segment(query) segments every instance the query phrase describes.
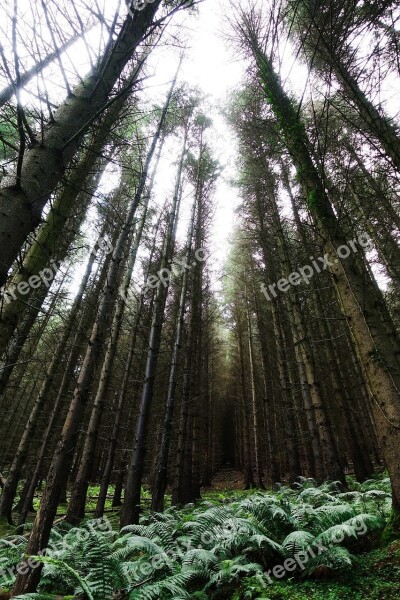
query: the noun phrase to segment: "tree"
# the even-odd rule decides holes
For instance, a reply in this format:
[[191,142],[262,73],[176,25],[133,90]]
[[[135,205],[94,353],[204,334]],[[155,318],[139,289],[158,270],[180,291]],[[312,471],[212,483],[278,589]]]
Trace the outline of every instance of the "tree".
[[269,104],[274,114],[297,173],[307,201],[307,206],[321,235],[325,241],[324,249],[335,279],[335,285],[342,308],[348,320],[359,359],[373,396],[372,407],[383,457],[391,478],[393,494],[393,513],[395,526],[399,527],[400,495],[400,474],[398,469],[397,434],[400,415],[397,379],[399,355],[397,338],[385,307],[382,295],[375,285],[366,278],[360,267],[337,259],[341,247],[346,245],[346,236],[333,210],[332,205],[310,154],[308,138],[298,110],[284,90],[268,56],[262,48],[259,16],[253,11],[248,14],[242,13],[236,24],[241,40],[252,53],[256,62],[259,77]]
[[[5,283],[9,269],[30,232],[34,230],[40,221],[41,215],[51,193],[56,187],[73,157],[83,136],[91,124],[113,101],[110,95],[118,78],[140,44],[152,29],[156,13],[163,0],[157,0],[152,3],[147,3],[143,10],[129,13],[115,41],[110,43],[99,63],[82,83],[77,86],[66,100],[54,114],[52,122],[42,133],[40,141],[31,148],[21,152],[15,175],[10,176],[1,183],[0,194],[0,209],[3,215],[2,224],[0,228],[0,243],[3,249],[0,261],[0,286]],[[191,4],[191,0],[182,0],[178,6],[183,8]],[[36,184],[30,185],[33,180]]]

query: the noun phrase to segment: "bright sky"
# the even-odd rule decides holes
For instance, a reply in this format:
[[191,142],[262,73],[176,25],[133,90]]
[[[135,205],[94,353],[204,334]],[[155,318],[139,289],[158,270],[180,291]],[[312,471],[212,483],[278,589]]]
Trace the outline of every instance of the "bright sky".
[[[234,227],[235,209],[239,203],[236,189],[229,185],[229,181],[235,177],[236,144],[233,134],[220,112],[227,100],[230,90],[238,85],[242,79],[245,66],[242,61],[234,60],[222,38],[223,18],[229,2],[205,0],[199,7],[199,17],[180,15],[175,20],[183,25],[182,32],[189,40],[178,82],[186,82],[191,86],[198,86],[206,96],[205,112],[213,121],[212,130],[208,133],[207,140],[212,146],[214,156],[223,165],[223,172],[217,183],[213,201],[215,211],[210,233],[210,251],[208,264],[217,280],[229,251],[229,239]],[[154,74],[143,94],[143,100],[163,102],[178,63],[178,54],[175,49],[169,50],[162,47],[153,52],[149,61],[150,72]],[[176,154],[165,152],[159,167],[155,191],[157,202],[162,203],[173,187],[176,168],[174,164],[178,159],[181,147],[175,144]],[[182,241],[186,238],[187,223],[190,212],[192,197],[182,206],[180,224],[178,231],[178,239]]]
[[[220,112],[227,100],[230,90],[239,84],[243,76],[244,66],[242,62],[234,61],[222,38],[222,21],[228,3],[205,0],[199,7],[199,14],[197,18],[182,16],[189,29],[187,33],[189,40],[186,58],[182,66],[179,79],[193,86],[198,86],[207,97],[206,106],[207,115],[213,120],[213,129],[209,132],[207,141],[211,144],[215,157],[223,166],[223,173],[217,183],[214,197],[215,215],[212,223],[210,263],[221,269],[228,252],[228,241],[234,225],[234,210],[238,205],[237,191],[229,185],[229,180],[235,176],[236,145],[233,134]],[[177,60],[172,52],[169,61],[164,50],[160,58],[156,51],[153,58],[155,64],[156,80],[161,79],[161,73],[171,79],[176,68]],[[160,180],[166,182],[168,178],[167,168],[161,174]],[[186,230],[185,219],[182,219],[182,229]]]

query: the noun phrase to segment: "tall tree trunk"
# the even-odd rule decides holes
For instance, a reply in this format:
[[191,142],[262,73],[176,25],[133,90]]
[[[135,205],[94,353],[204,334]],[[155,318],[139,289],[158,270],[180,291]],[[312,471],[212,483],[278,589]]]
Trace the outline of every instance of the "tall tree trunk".
[[247,408],[247,400],[246,373],[244,361],[244,344],[242,328],[240,322],[240,316],[237,314],[237,343],[240,367],[240,380],[241,394],[240,398],[241,402],[241,408],[243,416],[243,425],[244,429],[243,433],[244,455],[244,489],[251,489],[257,487],[254,481],[253,468],[253,459],[250,426],[250,420]]
[[[266,436],[267,456],[266,465],[270,473],[270,484],[280,481],[279,464],[278,466],[277,454],[280,454],[280,445],[281,439],[277,433],[277,420],[276,401],[275,386],[272,377],[272,358],[269,351],[266,338],[266,327],[262,317],[258,299],[255,294],[255,306],[257,321],[257,327],[261,350],[261,361],[264,389],[263,410]],[[267,379],[268,375],[271,378],[269,383]]]
[[[123,415],[124,407],[126,403],[129,380],[135,354],[137,337],[144,307],[144,295],[142,294],[140,299],[132,329],[132,335],[127,356],[121,388],[118,395],[116,411],[110,442],[108,448],[106,461],[101,481],[95,516],[99,517],[103,515],[107,492],[114,466],[116,452],[119,440],[121,426]],[[155,253],[157,240],[158,228],[156,228],[153,239],[153,243],[148,264],[148,268],[144,279],[145,283],[150,275],[150,270],[153,264],[153,258]],[[122,500],[118,505],[122,506]],[[124,464],[128,461],[126,457]],[[121,484],[121,495],[122,493],[122,482]],[[118,484],[121,479],[117,479]]]
[[399,351],[393,348],[397,346],[396,334],[392,325],[385,316],[384,301],[380,292],[365,279],[357,264],[339,260],[337,249],[346,246],[346,239],[309,152],[307,136],[303,125],[300,120],[298,111],[285,93],[267,57],[261,50],[254,35],[250,30],[248,40],[257,61],[260,77],[277,120],[289,152],[297,170],[299,179],[307,198],[307,204],[320,233],[326,240],[325,247],[326,257],[329,262],[339,300],[348,321],[358,356],[373,399],[372,407],[383,457],[391,479],[393,499],[394,528],[400,531],[400,465],[398,448],[400,448]]
[[[40,404],[39,411],[37,411],[36,419],[38,418],[41,407],[50,394],[65,351],[66,346],[74,328],[76,327],[76,322],[83,297],[86,291],[87,285],[89,281],[98,252],[98,248],[104,238],[105,226],[92,250],[77,294],[75,298],[68,317],[68,321],[61,338],[48,370],[47,376],[37,399],[36,406]],[[50,416],[38,454],[33,475],[27,478],[27,482],[21,495],[22,501],[22,506],[20,512],[19,525],[25,523],[42,469],[43,463],[55,422],[59,413],[61,403],[63,399],[63,394],[58,393],[52,408]],[[34,420],[32,411],[30,419],[31,427]],[[3,497],[0,502],[0,516],[2,511]],[[66,365],[66,374],[68,371],[68,360]],[[17,454],[14,463],[16,462],[18,454]]]
[[116,301],[116,308],[111,327],[100,375],[99,384],[92,408],[91,415],[87,430],[79,469],[73,486],[71,498],[66,517],[66,521],[70,523],[77,523],[84,517],[87,493],[90,478],[93,468],[97,440],[106,397],[114,362],[115,355],[120,335],[127,295],[136,261],[138,251],[146,221],[148,207],[161,150],[162,144],[155,163],[149,186],[146,192],[142,208],[142,216],[138,225],[133,246],[130,253],[119,295]]
[[[134,447],[128,472],[124,502],[121,514],[121,527],[134,523],[138,523],[140,511],[141,490],[144,468],[145,449],[148,431],[147,430],[148,420],[153,397],[154,385],[164,319],[164,313],[168,292],[170,277],[165,281],[159,280],[158,284],[151,329],[150,333],[144,384],[134,440]],[[161,272],[170,270],[175,246],[175,240],[181,193],[183,167],[186,154],[187,134],[186,130],[183,145],[183,149],[180,161],[164,246],[163,253]]]
[[[363,446],[359,446],[361,441],[358,427],[354,419],[352,410],[346,412],[346,402],[349,407],[352,401],[347,382],[343,373],[343,366],[340,360],[337,348],[333,341],[333,337],[327,321],[324,317],[324,302],[318,289],[311,288],[310,297],[315,309],[316,314],[320,316],[317,321],[317,326],[319,338],[324,341],[323,348],[327,368],[331,382],[331,389],[335,399],[334,405],[342,408],[341,419],[346,430],[345,436],[349,446],[357,479],[361,481],[371,476],[373,469],[373,465],[367,453],[362,451],[362,447],[368,447],[365,437],[363,440]],[[290,199],[296,227],[304,248],[311,254],[313,249],[307,236],[304,225],[301,220],[292,190],[287,167],[283,162],[281,162],[283,182]],[[368,426],[364,419],[361,431]]]
[[[146,4],[142,11],[134,11],[133,15],[128,15],[116,40],[108,48],[100,63],[84,81],[78,85],[55,113],[53,121],[43,132],[41,143],[25,151],[20,171],[2,181],[0,189],[0,210],[2,217],[0,224],[0,242],[2,249],[0,260],[0,285],[4,285],[9,271],[27,237],[39,224],[43,210],[52,192],[61,180],[83,137],[91,124],[106,108],[109,95],[123,70],[151,26],[162,0]],[[22,577],[18,579],[17,588],[21,585]]]
[[[189,272],[186,268],[182,275],[182,282],[175,338],[171,362],[165,412],[161,440],[159,448],[155,475],[153,484],[152,505],[152,510],[159,512],[163,511],[164,507],[164,497],[168,479],[168,463],[171,439],[177,379],[177,370],[179,365],[184,323],[189,277]],[[186,247],[188,255],[187,265],[191,263],[191,250],[195,217],[196,203],[194,200]]]
[[258,418],[259,420],[258,412],[255,375],[255,364],[253,344],[253,337],[251,320],[249,307],[247,303],[246,311],[248,332],[249,361],[250,365],[250,376],[251,398],[254,443],[255,461],[255,467],[258,483],[258,487],[261,489],[265,489],[263,481],[263,466],[260,454],[260,440]]

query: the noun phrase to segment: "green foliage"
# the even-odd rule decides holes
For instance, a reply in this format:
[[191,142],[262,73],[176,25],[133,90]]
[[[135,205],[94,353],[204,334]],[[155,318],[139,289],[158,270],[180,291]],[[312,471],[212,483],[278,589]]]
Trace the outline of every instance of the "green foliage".
[[[125,527],[119,532],[95,530],[89,522],[78,528],[59,526],[52,530],[52,543],[58,546],[51,557],[38,558],[45,564],[38,594],[22,598],[52,598],[55,593],[93,600],[128,598],[134,600],[205,598],[296,598],[284,590],[306,585],[306,578],[330,579],[346,577],[349,570],[359,559],[353,553],[358,543],[363,551],[376,531],[382,530],[389,511],[387,479],[370,480],[361,485],[350,480],[350,491],[342,492],[338,482],[328,482],[317,488],[315,481],[302,478],[291,488],[281,485],[276,492],[237,492],[233,495],[215,494],[212,503],[203,501],[179,510],[172,506],[162,514],[152,513],[143,515],[140,524]],[[26,539],[14,536],[0,541],[0,566],[11,569],[22,559],[26,548]],[[265,573],[290,558],[295,560],[299,553],[309,554],[303,564],[287,573],[287,584],[277,579],[267,582]],[[282,595],[275,595],[278,589]]]

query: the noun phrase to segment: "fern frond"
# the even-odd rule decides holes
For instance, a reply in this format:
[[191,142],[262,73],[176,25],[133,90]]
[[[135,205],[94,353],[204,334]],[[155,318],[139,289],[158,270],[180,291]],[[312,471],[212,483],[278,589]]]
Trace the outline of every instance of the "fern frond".
[[330,571],[344,571],[348,569],[352,566],[352,561],[351,556],[347,549],[340,546],[335,546],[320,554],[319,554],[309,560],[306,564],[301,576],[303,577],[316,574],[320,568],[332,570]]
[[132,553],[144,551],[151,556],[158,555],[162,555],[166,552],[160,545],[156,544],[153,540],[143,536],[131,535],[127,534],[117,539],[111,547],[112,552],[111,556],[116,559],[120,560],[127,559]]
[[336,545],[342,543],[346,539],[352,537],[357,538],[357,532],[354,526],[344,523],[340,523],[342,524],[335,525],[329,528],[318,536],[315,541],[327,546]]
[[208,550],[202,549],[193,549],[186,553],[182,561],[182,567],[192,566],[206,569],[212,571],[218,564],[218,560],[214,553]]
[[190,598],[190,594],[186,591],[185,587],[199,575],[196,570],[184,569],[179,573],[177,573],[159,582],[154,583],[142,586],[132,591],[129,596],[129,600],[158,600],[161,598],[174,600],[177,598]]
[[57,566],[61,569],[65,569],[76,579],[79,585],[88,597],[88,600],[95,600],[89,587],[84,579],[80,574],[68,565],[62,561],[52,558],[44,556],[32,556],[31,559],[35,560],[44,564],[51,564]]
[[284,548],[287,555],[291,557],[300,551],[304,550],[311,545],[315,537],[309,532],[300,530],[290,533],[285,539],[282,544],[283,548]]
[[326,528],[343,522],[352,517],[355,516],[355,511],[353,507],[349,504],[328,504],[319,507],[315,509],[316,517],[322,528]]

